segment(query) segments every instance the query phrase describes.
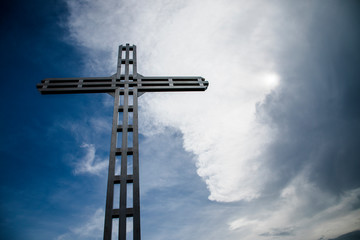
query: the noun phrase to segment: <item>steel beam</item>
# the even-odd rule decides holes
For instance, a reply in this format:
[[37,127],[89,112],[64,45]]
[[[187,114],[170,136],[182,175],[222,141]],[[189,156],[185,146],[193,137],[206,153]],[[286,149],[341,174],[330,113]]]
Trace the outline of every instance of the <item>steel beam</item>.
[[[110,93],[114,98],[113,116],[109,163],[105,212],[104,235],[104,240],[111,240],[113,230],[118,227],[118,240],[126,240],[127,218],[133,217],[133,240],[141,240],[140,221],[139,157],[138,124],[138,97],[145,92],[184,91],[205,91],[209,84],[205,79],[199,76],[192,77],[176,76],[171,77],[163,76],[148,77],[137,73],[136,46],[131,46],[127,43],[126,46],[119,45],[117,68],[116,73],[109,77],[61,78],[48,78],[43,80],[36,86],[41,94],[63,94],[86,93]],[[114,209],[114,187],[120,183],[119,209]],[[128,184],[132,184],[133,190],[133,202],[131,207],[127,202]],[[121,157],[121,168],[120,175],[115,175],[115,168],[118,155]],[[127,173],[129,156],[133,157],[133,165],[132,174]],[[119,221],[119,226],[113,226],[113,219],[118,217]],[[133,114],[132,124],[129,123],[129,113]],[[132,145],[128,140],[128,134],[132,134]],[[122,119],[121,124],[119,124],[119,113],[122,113]],[[121,146],[117,142],[121,133]],[[132,98],[132,105],[128,102]],[[123,98],[123,102],[119,101]]]

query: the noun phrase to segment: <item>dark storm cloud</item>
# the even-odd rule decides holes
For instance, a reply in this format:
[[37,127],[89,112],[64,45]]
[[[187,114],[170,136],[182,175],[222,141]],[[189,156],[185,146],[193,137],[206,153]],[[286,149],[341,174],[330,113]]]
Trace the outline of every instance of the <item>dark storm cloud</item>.
[[[281,61],[277,62],[282,80],[280,88],[268,96],[265,101],[257,106],[257,111],[259,119],[278,131],[277,137],[267,154],[270,159],[269,163],[279,178],[273,182],[269,190],[279,189],[306,168],[309,180],[325,191],[340,194],[344,191],[360,187],[360,157],[359,141],[360,133],[360,16],[360,3],[355,1],[318,1],[314,6],[313,12],[304,16],[310,16],[309,29],[304,37],[305,41],[290,45],[282,52]],[[302,14],[293,12],[291,20],[303,21]]]
[[[345,234],[333,239],[328,239],[331,240],[356,240],[360,239],[360,230],[356,231],[355,231]],[[321,240],[323,239],[318,239]]]
[[272,231],[259,234],[259,236],[267,237],[272,236],[281,237],[286,236],[290,236],[294,235],[293,230],[293,229],[286,228],[282,229],[274,228],[276,229],[272,229]]

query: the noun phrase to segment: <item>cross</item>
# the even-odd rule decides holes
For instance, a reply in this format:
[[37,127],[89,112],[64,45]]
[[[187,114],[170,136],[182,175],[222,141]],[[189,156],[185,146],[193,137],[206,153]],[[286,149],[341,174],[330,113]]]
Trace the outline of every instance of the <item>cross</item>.
[[[49,78],[42,80],[40,84],[37,84],[37,88],[41,94],[64,94],[87,93],[110,93],[114,98],[113,118],[111,140],[108,174],[104,230],[104,240],[111,240],[112,236],[113,219],[119,218],[118,233],[118,240],[126,240],[126,222],[127,218],[133,218],[133,240],[141,240],[140,225],[140,200],[139,177],[139,158],[138,135],[138,97],[147,92],[180,91],[204,91],[208,88],[208,83],[203,77],[172,77],[168,76],[156,77],[147,77],[137,73],[136,46],[127,44],[126,46],[120,45],[118,52],[118,60],[116,73],[109,77],[64,78]],[[119,209],[114,209],[114,187],[120,187],[120,192]],[[127,198],[128,189],[132,187],[133,199],[132,204]],[[132,156],[132,175],[128,170],[131,163],[128,164]],[[120,173],[116,173],[116,166],[120,165]]]

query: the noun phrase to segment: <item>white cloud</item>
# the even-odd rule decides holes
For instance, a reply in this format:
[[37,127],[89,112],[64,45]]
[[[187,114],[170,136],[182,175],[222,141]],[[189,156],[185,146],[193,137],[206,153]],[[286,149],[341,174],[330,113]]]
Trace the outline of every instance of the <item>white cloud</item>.
[[[86,114],[81,118],[76,119],[72,117],[65,119],[59,119],[54,128],[55,129],[59,127],[70,132],[80,146],[85,151],[77,151],[73,153],[68,153],[65,157],[64,161],[74,167],[73,174],[87,174],[102,175],[107,174],[105,170],[108,165],[109,154],[108,151],[109,149],[112,118],[110,115],[107,119],[106,117],[94,114],[90,119],[88,115],[90,111],[96,111],[89,105]],[[113,109],[108,106],[108,100],[105,96],[103,103],[108,110]],[[84,152],[84,156],[80,156],[80,152]]]
[[79,160],[75,163],[75,167],[74,172],[76,174],[82,174],[86,173],[98,175],[102,173],[104,169],[108,166],[108,159],[98,159],[96,156],[96,149],[94,145],[92,144],[83,144],[80,146],[86,150],[86,154]]
[[147,1],[125,2],[120,4],[116,1],[108,1],[106,5],[90,1],[68,1],[71,15],[68,22],[72,38],[79,44],[93,50],[107,51],[112,53],[111,64],[98,64],[98,67],[110,66],[108,76],[115,68],[116,44],[129,41],[138,45],[138,70],[145,75],[203,75],[210,83],[210,87],[205,93],[177,94],[147,94],[140,98],[140,124],[149,128],[139,127],[144,134],[149,134],[155,129],[162,129],[166,126],[180,129],[184,136],[184,148],[198,156],[197,166],[199,175],[207,182],[211,200],[229,202],[243,199],[250,200],[259,196],[267,176],[266,169],[261,169],[263,159],[258,158],[271,137],[267,128],[256,123],[255,112],[255,104],[261,101],[272,88],[276,87],[279,77],[275,71],[271,55],[272,47],[277,45],[277,37],[274,31],[279,23],[273,21],[281,12],[281,8],[276,4],[265,4],[261,2],[209,1],[205,8],[204,2],[194,1],[173,2],[167,1],[153,1],[150,5]]
[[104,222],[104,210],[100,208],[95,211],[95,213],[83,224],[79,224],[78,226],[74,226],[69,229],[70,231],[57,237],[57,240],[62,240],[83,239],[102,239],[103,226]]
[[303,173],[294,179],[282,192],[280,200],[272,201],[267,204],[261,209],[246,217],[242,217],[229,222],[229,229],[233,231],[239,230],[250,233],[245,239],[253,239],[262,236],[273,236],[277,238],[299,240],[304,239],[320,239],[322,236],[324,239],[335,238],[340,234],[352,231],[358,229],[360,222],[359,214],[360,210],[355,207],[358,203],[360,195],[360,188],[348,191],[339,197],[325,192],[308,181],[306,174]]
[[[284,1],[197,1],[193,0],[177,1],[122,1],[109,0],[105,2],[87,1],[68,1],[70,13],[68,24],[72,41],[86,49],[87,66],[86,73],[93,72],[97,75],[110,75],[115,71],[117,46],[127,42],[138,45],[138,72],[144,75],[200,75],[210,82],[207,92],[187,93],[147,93],[140,98],[140,132],[150,138],[174,128],[182,132],[184,149],[196,155],[197,173],[205,182],[209,191],[209,199],[218,202],[231,202],[236,206],[229,216],[229,231],[233,234],[248,239],[266,238],[303,239],[330,237],[356,229],[358,211],[346,207],[357,201],[358,189],[347,190],[344,195],[334,196],[311,182],[301,164],[295,166],[295,162],[317,162],[312,158],[299,160],[296,151],[290,153],[291,159],[279,159],[273,167],[267,149],[280,136],[278,131],[263,123],[268,121],[256,111],[256,104],[264,103],[269,93],[277,96],[278,91],[286,89],[289,85],[279,69],[290,66],[287,62],[297,63],[302,56],[296,53],[308,47],[307,36],[308,26],[315,8],[310,0],[290,4]],[[145,184],[145,192],[159,186],[167,187],[172,185],[165,181],[154,184],[149,177]],[[164,169],[158,159],[145,167],[153,172]],[[281,181],[277,190],[269,195],[268,186]],[[294,50],[294,54],[284,59],[284,48]],[[307,121],[302,112],[297,112],[298,121]],[[305,97],[292,87],[294,98]],[[288,111],[278,104],[272,107],[281,111]],[[292,173],[288,168],[289,164],[299,168]],[[293,85],[305,85],[304,80]],[[281,174],[288,175],[283,182]],[[279,102],[289,101],[279,97]],[[161,177],[171,177],[162,172]],[[303,109],[308,109],[308,105],[302,104]],[[282,196],[277,196],[278,191],[282,192]],[[280,61],[285,66],[277,66]]]
[[[75,239],[82,240],[82,239],[87,240],[91,239],[92,240],[98,240],[103,239],[104,221],[104,216],[105,212],[102,208],[98,208],[97,210],[82,223],[79,223],[74,226],[71,226],[68,230],[68,232],[60,235],[55,239],[60,240],[71,240]],[[118,223],[119,223],[118,219],[113,219],[112,239],[117,239],[118,233]],[[126,231],[129,239],[133,231],[132,221],[127,220],[127,227]]]

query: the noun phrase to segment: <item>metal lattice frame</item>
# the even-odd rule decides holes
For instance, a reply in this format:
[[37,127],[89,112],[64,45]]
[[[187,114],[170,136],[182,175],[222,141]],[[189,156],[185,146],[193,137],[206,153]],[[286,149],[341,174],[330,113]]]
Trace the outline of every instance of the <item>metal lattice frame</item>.
[[[110,240],[112,236],[113,219],[119,218],[119,229],[118,240],[126,240],[126,219],[132,217],[133,219],[133,240],[141,240],[140,225],[140,201],[139,178],[139,158],[138,135],[138,97],[146,92],[177,91],[203,91],[207,89],[208,83],[203,77],[145,77],[137,73],[136,50],[136,45],[131,46],[127,43],[126,46],[119,45],[117,71],[114,75],[107,77],[67,78],[46,78],[36,85],[41,94],[63,94],[86,93],[108,93],[114,96],[114,101],[113,118],[107,188],[104,233],[104,240]],[[114,209],[114,188],[120,186],[120,196],[119,209]],[[132,185],[133,189],[132,207],[127,200],[128,187]],[[132,156],[133,160],[133,173],[128,175],[128,156]],[[118,163],[120,161],[120,175],[115,173],[115,167]],[[132,141],[128,140],[132,133]],[[121,134],[121,147],[119,140]],[[118,118],[122,115],[122,121]]]

